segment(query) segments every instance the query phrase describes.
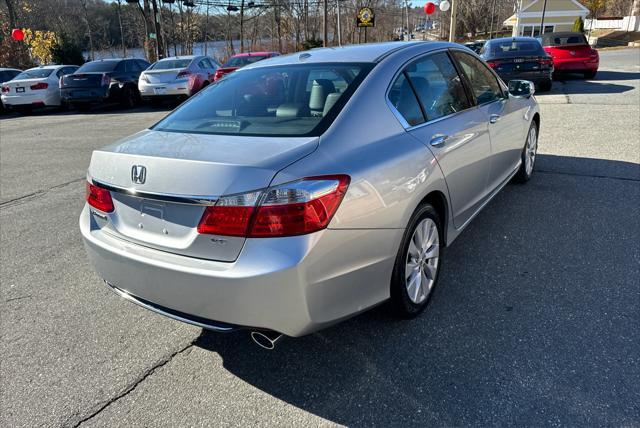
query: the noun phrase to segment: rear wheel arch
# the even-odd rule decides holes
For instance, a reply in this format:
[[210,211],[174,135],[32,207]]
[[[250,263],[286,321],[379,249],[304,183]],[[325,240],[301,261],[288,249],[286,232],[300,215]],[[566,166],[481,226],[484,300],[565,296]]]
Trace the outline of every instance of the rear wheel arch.
[[416,211],[421,206],[428,204],[434,208],[439,218],[441,223],[443,239],[441,245],[446,247],[447,237],[447,232],[449,217],[448,201],[444,193],[438,190],[434,190],[427,194],[420,202],[416,208]]

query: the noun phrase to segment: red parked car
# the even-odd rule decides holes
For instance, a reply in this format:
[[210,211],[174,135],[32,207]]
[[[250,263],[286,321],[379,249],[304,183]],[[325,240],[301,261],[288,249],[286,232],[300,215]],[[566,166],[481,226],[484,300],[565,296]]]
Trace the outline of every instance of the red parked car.
[[242,53],[234,55],[231,57],[215,72],[214,81],[219,79],[225,75],[230,73],[246,65],[265,59],[281,55],[277,52],[252,52],[250,53]]
[[545,51],[553,58],[554,73],[582,73],[586,79],[591,79],[595,77],[599,66],[599,52],[591,47],[582,33],[572,32],[555,32],[541,35],[541,42]]

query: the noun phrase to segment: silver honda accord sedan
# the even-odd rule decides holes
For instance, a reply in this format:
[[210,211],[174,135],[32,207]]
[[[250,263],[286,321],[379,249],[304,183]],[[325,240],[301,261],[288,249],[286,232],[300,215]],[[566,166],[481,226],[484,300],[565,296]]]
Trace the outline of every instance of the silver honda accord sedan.
[[398,42],[319,49],[265,60],[241,69],[207,88],[150,128],[93,153],[87,176],[87,201],[79,222],[90,261],[109,287],[123,297],[160,314],[218,332],[244,328],[273,335],[299,336],[311,333],[387,301],[399,316],[412,319],[426,307],[441,272],[443,251],[502,187],[511,181],[527,182],[534,170],[540,117],[531,81],[512,81],[507,85],[471,51],[459,45],[441,42]]

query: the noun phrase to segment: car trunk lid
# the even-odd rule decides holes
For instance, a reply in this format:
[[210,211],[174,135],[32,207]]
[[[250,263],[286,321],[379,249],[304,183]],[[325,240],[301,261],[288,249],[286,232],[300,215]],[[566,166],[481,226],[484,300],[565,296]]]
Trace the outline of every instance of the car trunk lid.
[[[219,196],[246,192],[266,188],[278,171],[315,150],[318,142],[318,137],[282,138],[189,134],[155,131],[145,131],[130,138],[94,152],[88,172],[90,179],[100,186],[110,189],[115,209],[110,213],[95,212],[92,216],[105,232],[126,240],[168,252],[210,260],[235,261],[246,238],[197,234],[197,227],[207,205],[212,205]],[[144,178],[139,177],[143,166],[145,171]]]
[[[158,70],[148,70],[143,73],[149,83],[153,84],[160,83],[168,83],[174,81],[177,77],[180,72],[184,70],[183,68],[176,68],[178,69]],[[188,76],[185,76],[186,79]]]
[[103,76],[106,74],[101,72],[102,73],[81,73],[68,75],[63,77],[62,81],[61,88],[82,88],[97,87],[102,86]]
[[[42,92],[42,89],[48,89],[48,78],[33,78],[35,79],[30,79],[12,80],[8,82],[5,82],[2,86],[9,88],[8,92],[4,92],[4,94],[13,95],[28,95],[32,93],[38,93]],[[32,89],[32,87],[42,87],[41,89]],[[47,83],[47,88],[42,86]]]
[[490,66],[499,73],[509,73],[533,71],[538,71],[544,69],[550,68],[551,63],[547,58],[536,55],[537,56],[523,56],[503,57],[495,60],[487,61]]
[[562,59],[585,58],[589,58],[591,54],[592,50],[590,46],[583,44],[576,44],[572,45],[553,46],[545,47],[545,51],[547,51],[553,58]]

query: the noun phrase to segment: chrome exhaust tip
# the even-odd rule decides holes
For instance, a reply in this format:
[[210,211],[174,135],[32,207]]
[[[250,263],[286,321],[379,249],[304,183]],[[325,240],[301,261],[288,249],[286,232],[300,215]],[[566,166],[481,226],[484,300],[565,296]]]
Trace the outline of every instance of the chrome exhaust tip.
[[265,349],[269,350],[273,350],[278,342],[284,335],[276,332],[262,331],[252,331],[250,335],[252,340],[259,346]]

